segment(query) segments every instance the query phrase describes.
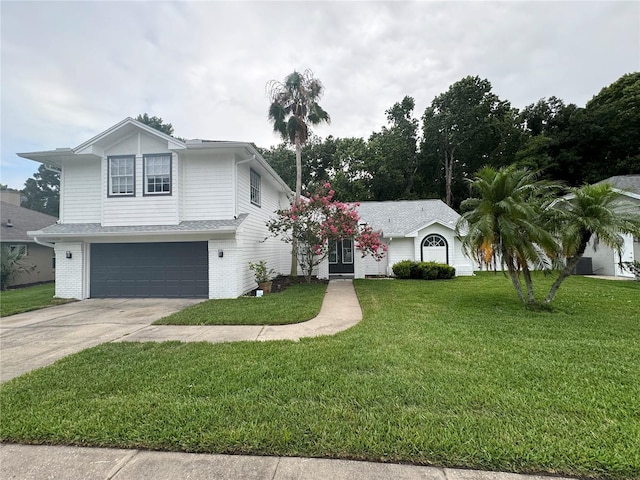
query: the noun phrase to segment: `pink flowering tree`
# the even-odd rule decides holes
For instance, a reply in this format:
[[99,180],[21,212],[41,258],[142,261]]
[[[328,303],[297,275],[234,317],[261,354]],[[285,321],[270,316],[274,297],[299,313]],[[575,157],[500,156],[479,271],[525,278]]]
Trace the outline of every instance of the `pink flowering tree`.
[[306,279],[310,283],[313,269],[321,263],[327,256],[330,242],[340,240],[344,238],[353,238],[356,247],[361,253],[363,257],[370,255],[378,261],[383,258],[387,250],[387,246],[381,243],[379,232],[374,232],[370,226],[359,224],[360,219],[357,211],[358,203],[350,204],[339,202],[333,200],[334,192],[328,182],[313,194],[309,194],[292,203],[291,208],[277,211],[277,217],[273,218],[267,222],[267,227],[273,236],[278,237],[288,243],[298,242],[298,261]]

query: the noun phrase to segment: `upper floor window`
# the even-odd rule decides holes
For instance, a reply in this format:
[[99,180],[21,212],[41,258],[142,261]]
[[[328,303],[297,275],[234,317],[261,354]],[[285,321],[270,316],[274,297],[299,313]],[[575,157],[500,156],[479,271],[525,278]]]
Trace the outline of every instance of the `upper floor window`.
[[143,156],[144,166],[144,195],[171,195],[171,163],[172,161],[171,154],[151,154]]
[[261,179],[260,175],[253,170],[250,170],[250,199],[251,203],[257,206],[261,206]]
[[135,196],[135,155],[124,155],[122,156],[116,156],[108,157],[108,175],[109,181],[108,196]]

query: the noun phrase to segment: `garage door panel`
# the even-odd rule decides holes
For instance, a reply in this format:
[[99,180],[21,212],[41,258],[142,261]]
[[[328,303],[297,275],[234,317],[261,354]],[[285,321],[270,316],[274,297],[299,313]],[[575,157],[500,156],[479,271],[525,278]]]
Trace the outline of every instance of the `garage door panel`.
[[206,242],[191,242],[167,243],[93,244],[91,248],[91,297],[191,297],[208,298],[208,247]]

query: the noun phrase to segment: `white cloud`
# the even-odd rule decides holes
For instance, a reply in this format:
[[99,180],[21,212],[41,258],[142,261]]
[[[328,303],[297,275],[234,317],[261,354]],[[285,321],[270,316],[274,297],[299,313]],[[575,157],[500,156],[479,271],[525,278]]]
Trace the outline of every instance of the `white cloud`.
[[331,114],[333,124],[317,129],[319,135],[367,137],[386,123],[384,111],[407,94],[415,97],[418,118],[433,98],[465,75],[478,75],[491,81],[496,94],[520,108],[552,94],[580,106],[622,74],[640,70],[640,5],[636,2],[86,2],[2,2],[2,71],[2,182],[19,188],[38,165],[15,157],[15,152],[75,146],[126,117],[148,112],[172,123],[178,136],[253,141],[262,147],[279,143],[266,118],[268,103],[264,85],[271,79],[281,80],[294,69],[311,68],[325,86],[324,108]]

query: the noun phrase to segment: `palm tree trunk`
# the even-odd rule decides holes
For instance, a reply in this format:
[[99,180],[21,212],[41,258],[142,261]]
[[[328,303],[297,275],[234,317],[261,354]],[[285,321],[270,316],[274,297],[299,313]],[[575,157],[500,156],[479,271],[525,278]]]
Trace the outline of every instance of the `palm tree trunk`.
[[453,160],[446,149],[444,153],[445,155],[445,194],[446,204],[451,207],[452,201],[452,194],[451,190],[452,186],[453,166]]
[[554,298],[560,286],[567,277],[571,275],[571,273],[578,263],[580,259],[584,255],[587,245],[591,238],[591,233],[583,232],[580,245],[575,255],[569,258],[566,263],[564,269],[560,273],[558,277],[553,284],[544,301],[545,305],[549,304]]
[[[302,171],[301,158],[301,153],[302,147],[299,136],[297,133],[295,138],[296,158],[296,187],[294,200],[296,203],[300,200],[301,194]],[[292,239],[292,254],[290,276],[297,277],[298,273],[298,240],[295,238]]]
[[522,289],[518,275],[518,271],[514,267],[512,260],[508,260],[507,266],[508,268],[510,278],[518,296],[522,303],[527,303]]
[[583,252],[578,255],[576,255],[567,260],[565,267],[561,271],[558,277],[553,284],[551,288],[544,301],[545,305],[549,304],[554,298],[560,286],[567,277],[571,275],[571,273],[575,267],[582,256]]
[[535,297],[533,284],[530,271],[526,263],[523,267],[523,274],[528,294],[528,301],[531,305],[535,303]]

